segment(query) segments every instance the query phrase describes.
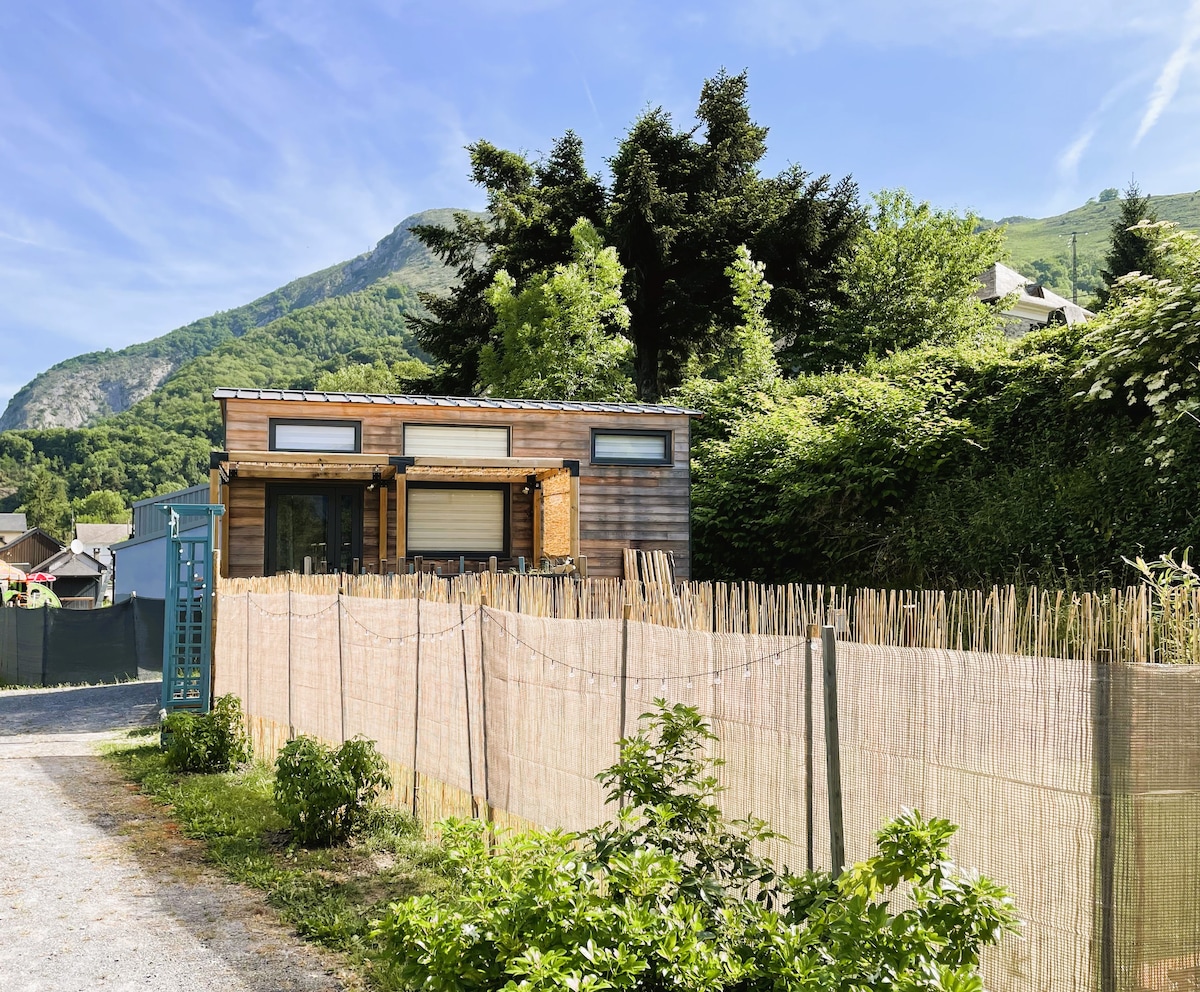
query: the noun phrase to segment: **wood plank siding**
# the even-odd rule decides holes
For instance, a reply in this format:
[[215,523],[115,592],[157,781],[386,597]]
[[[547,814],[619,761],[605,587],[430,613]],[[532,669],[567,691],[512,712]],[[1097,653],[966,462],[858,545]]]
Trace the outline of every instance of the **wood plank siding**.
[[[360,421],[362,453],[404,456],[404,424],[507,426],[511,432],[511,458],[571,459],[579,461],[578,500],[579,553],[588,557],[589,575],[620,576],[624,548],[673,551],[679,580],[690,578],[689,468],[689,414],[680,412],[615,412],[594,410],[457,407],[380,402],[314,402],[261,398],[222,398],[225,422],[225,446],[228,451],[268,452],[271,420]],[[231,576],[252,576],[265,571],[265,534],[266,488],[262,478],[234,478],[224,487],[229,513],[229,549],[224,552]],[[671,465],[592,464],[592,430],[636,431],[671,431]],[[510,485],[510,555],[532,558],[534,551],[534,501],[519,482]],[[379,496],[363,487],[363,561],[377,565],[379,556]],[[396,483],[384,480],[389,491],[387,548],[394,559],[397,546]]]

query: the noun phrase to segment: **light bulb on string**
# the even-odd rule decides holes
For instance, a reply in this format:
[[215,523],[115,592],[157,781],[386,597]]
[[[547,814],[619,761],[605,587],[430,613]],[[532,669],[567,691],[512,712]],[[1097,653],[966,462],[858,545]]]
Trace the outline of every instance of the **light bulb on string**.
[[751,676],[751,671],[749,665],[747,665],[744,670],[743,675],[743,679],[749,679]]
[[720,673],[714,673],[713,678],[712,676],[711,684],[716,685],[721,684],[722,680]]

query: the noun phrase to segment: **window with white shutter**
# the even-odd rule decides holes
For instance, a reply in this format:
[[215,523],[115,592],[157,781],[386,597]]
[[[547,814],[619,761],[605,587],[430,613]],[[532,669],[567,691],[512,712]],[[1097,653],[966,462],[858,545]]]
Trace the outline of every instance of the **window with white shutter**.
[[446,556],[508,556],[508,501],[509,487],[505,485],[429,484],[413,482],[407,486],[406,547],[407,555]]
[[433,424],[405,424],[404,429],[404,455],[412,457],[428,456],[441,457],[508,457],[510,452],[510,428],[503,426],[469,426]]
[[304,420],[296,419],[278,419],[272,418],[269,423],[269,450],[276,451],[349,453],[361,452],[361,421]]
[[624,430],[592,429],[592,464],[632,465],[672,465],[672,435],[670,430]]

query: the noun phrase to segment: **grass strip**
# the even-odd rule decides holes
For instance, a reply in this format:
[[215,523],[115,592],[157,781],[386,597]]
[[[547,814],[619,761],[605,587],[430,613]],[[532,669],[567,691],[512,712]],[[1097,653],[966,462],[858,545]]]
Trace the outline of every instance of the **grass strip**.
[[308,849],[294,844],[273,803],[274,772],[260,762],[221,774],[180,774],[168,770],[157,740],[158,728],[146,728],[104,748],[102,755],[145,794],[166,807],[169,815],[185,835],[205,842],[208,858],[230,878],[263,891],[270,905],[300,936],[346,955],[351,966],[375,989],[390,989],[381,969],[375,967],[384,957],[369,937],[371,922],[383,916],[388,903],[443,888],[447,882],[437,871],[442,861],[441,848],[424,840],[419,823],[407,813],[386,807],[373,811],[368,826],[343,847]]

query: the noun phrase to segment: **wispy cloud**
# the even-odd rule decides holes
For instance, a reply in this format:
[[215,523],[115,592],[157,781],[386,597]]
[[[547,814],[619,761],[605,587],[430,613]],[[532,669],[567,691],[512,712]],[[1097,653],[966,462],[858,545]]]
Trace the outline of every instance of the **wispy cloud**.
[[1200,0],[1194,0],[1186,20],[1186,27],[1179,43],[1169,56],[1159,73],[1153,90],[1146,106],[1133,145],[1138,145],[1163,114],[1177,94],[1185,69],[1195,60],[1197,45],[1200,40]]
[[1081,158],[1094,139],[1096,132],[1095,124],[1086,127],[1079,135],[1060,155],[1057,162],[1057,167],[1060,175],[1072,175],[1077,171]]

